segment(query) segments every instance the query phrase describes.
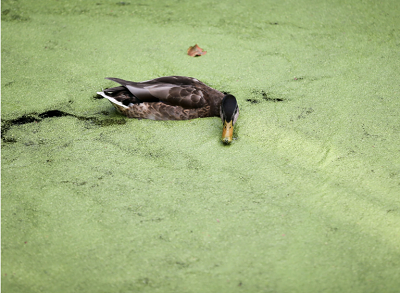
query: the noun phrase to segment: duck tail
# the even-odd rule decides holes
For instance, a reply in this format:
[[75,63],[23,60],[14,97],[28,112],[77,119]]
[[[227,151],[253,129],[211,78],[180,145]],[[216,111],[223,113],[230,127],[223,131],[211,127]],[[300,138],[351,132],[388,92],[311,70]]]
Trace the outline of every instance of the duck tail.
[[122,113],[123,112],[127,109],[129,109],[129,107],[123,104],[112,97],[107,95],[103,92],[97,92],[97,94],[109,100],[117,110],[118,111]]

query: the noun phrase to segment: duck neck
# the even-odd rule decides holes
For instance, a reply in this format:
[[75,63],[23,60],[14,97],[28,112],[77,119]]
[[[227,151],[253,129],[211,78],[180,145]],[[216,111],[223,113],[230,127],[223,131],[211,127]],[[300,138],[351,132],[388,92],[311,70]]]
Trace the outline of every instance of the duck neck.
[[212,99],[210,103],[211,107],[211,110],[212,116],[220,117],[220,110],[223,98],[224,98],[224,94],[218,91],[218,95],[216,95],[214,99]]

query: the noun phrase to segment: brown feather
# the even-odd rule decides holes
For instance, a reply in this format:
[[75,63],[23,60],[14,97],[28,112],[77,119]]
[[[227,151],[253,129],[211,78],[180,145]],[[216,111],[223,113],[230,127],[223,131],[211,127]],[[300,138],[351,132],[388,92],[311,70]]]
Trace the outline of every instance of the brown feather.
[[114,104],[118,111],[130,118],[141,118],[157,120],[183,120],[206,117],[220,116],[220,110],[221,104],[224,94],[208,86],[196,79],[188,77],[176,76],[171,76],[167,77],[163,77],[143,82],[133,82],[115,78],[106,78],[122,84],[122,86],[111,88],[104,91],[104,94],[113,98],[123,105]]

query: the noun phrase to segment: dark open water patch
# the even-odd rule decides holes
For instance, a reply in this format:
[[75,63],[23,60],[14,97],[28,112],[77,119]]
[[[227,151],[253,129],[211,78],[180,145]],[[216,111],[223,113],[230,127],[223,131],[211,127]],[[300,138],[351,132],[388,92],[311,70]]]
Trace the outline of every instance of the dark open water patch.
[[[99,126],[121,125],[126,123],[126,119],[100,119],[96,117],[89,117],[81,116],[73,114],[58,110],[50,110],[40,113],[34,113],[26,114],[14,119],[2,120],[1,134],[1,138],[4,143],[15,143],[17,139],[6,137],[7,132],[14,126],[22,125],[30,123],[38,123],[46,119],[51,118],[55,118],[68,116],[76,118],[83,121],[87,121]],[[104,115],[108,115],[108,112],[100,112]]]
[[245,101],[252,103],[252,104],[256,104],[262,102],[263,100],[269,102],[282,102],[287,101],[287,99],[281,98],[273,97],[271,93],[268,93],[263,90],[261,90],[255,89],[250,92],[257,97],[248,99]]

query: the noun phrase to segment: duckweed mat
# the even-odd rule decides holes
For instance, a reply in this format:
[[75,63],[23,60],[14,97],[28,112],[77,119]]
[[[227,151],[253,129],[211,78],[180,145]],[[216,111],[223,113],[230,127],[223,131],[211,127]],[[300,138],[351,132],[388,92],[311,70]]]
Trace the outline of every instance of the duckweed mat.
[[[400,287],[400,87],[399,70],[400,26],[398,1],[246,1],[135,1],[95,0],[44,1],[4,0],[1,5],[2,17],[2,167],[2,256],[1,285],[4,292],[397,292]],[[108,101],[96,97],[95,92],[116,85],[103,77],[114,77],[140,81],[168,75],[192,76],[219,90],[234,94],[239,101],[240,113],[232,146],[223,146],[219,139],[222,131],[221,119],[209,118],[186,121],[157,121],[128,119],[119,115]],[[195,58],[186,55],[187,49],[196,44],[208,52]]]

